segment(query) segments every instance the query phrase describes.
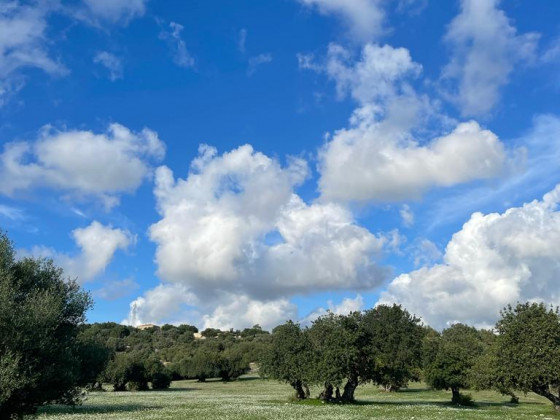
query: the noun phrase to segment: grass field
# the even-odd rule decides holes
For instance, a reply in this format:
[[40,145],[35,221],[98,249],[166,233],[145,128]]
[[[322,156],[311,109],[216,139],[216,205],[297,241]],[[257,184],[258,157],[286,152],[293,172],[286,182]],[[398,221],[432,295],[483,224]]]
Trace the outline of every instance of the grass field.
[[[560,419],[548,401],[533,394],[522,396],[519,406],[508,404],[508,398],[493,392],[471,392],[477,406],[470,408],[457,408],[449,405],[450,393],[428,390],[420,384],[414,384],[409,389],[394,393],[386,393],[371,385],[359,386],[356,395],[358,403],[351,405],[324,404],[316,400],[301,402],[291,402],[291,388],[286,385],[253,377],[246,377],[232,383],[183,381],[173,382],[171,389],[163,391],[127,392],[102,392],[90,393],[83,405],[76,407],[51,406],[42,408],[39,413],[39,418],[52,420],[59,419],[85,420],[106,419],[306,419],[403,419]],[[317,390],[313,390],[313,395],[318,394]]]

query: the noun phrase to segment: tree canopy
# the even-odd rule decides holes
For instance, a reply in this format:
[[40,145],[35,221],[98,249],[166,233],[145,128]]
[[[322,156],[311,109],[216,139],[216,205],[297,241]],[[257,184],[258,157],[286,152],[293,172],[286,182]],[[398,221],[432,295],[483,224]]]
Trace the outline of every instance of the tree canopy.
[[16,260],[12,244],[4,233],[0,233],[0,355],[0,413],[3,418],[8,418],[34,412],[39,405],[52,401],[69,402],[75,401],[77,394],[77,386],[81,373],[80,347],[77,340],[78,326],[85,321],[85,313],[92,304],[90,296],[80,288],[76,281],[65,278],[62,270],[54,265],[51,260],[27,258]]
[[543,304],[531,303],[525,303],[514,306],[509,306],[502,311],[502,319],[495,325],[498,333],[497,346],[496,368],[503,379],[505,386],[527,392],[531,391],[548,399],[553,403],[556,409],[560,411],[560,314],[558,309],[548,308]]

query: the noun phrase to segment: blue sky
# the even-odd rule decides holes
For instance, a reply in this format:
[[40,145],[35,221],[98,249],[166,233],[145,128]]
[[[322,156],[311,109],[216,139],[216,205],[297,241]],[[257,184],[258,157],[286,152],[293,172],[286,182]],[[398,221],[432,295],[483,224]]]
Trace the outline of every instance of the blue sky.
[[560,24],[560,3],[548,1],[488,0],[275,0],[265,1],[49,0],[0,0],[0,225],[14,241],[19,254],[52,258],[91,292],[96,302],[88,321],[192,323],[199,327],[242,328],[257,323],[269,328],[290,318],[308,322],[327,310],[342,313],[397,301],[438,329],[457,321],[480,326],[492,325],[505,304],[531,299],[560,304],[560,186]]

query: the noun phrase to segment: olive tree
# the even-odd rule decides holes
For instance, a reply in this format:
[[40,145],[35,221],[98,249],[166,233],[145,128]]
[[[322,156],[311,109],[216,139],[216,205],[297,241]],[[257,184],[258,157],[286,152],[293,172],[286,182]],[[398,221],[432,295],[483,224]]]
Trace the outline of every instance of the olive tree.
[[311,379],[311,346],[307,332],[301,329],[300,325],[290,321],[277,327],[272,332],[272,339],[270,347],[268,351],[263,357],[263,362],[261,368],[261,374],[265,375],[274,379],[290,384],[295,390],[297,399],[304,399],[309,397],[308,385]]
[[480,334],[475,328],[462,324],[454,324],[453,326],[443,331],[440,337],[433,337],[430,344],[436,346],[430,348],[431,356],[426,359],[427,364],[425,367],[425,379],[428,384],[436,389],[450,389],[452,392],[452,403],[460,404],[465,400],[460,393],[460,388],[468,388],[470,384],[469,379],[469,373],[474,365],[479,356],[483,353],[484,347]]
[[531,303],[525,303],[506,307],[502,312],[502,319],[495,325],[498,333],[497,344],[496,368],[500,373],[506,386],[526,392],[531,391],[548,399],[552,402],[556,410],[560,412],[560,314],[558,309],[548,308],[543,304]]
[[412,380],[418,380],[422,363],[422,342],[424,335],[424,330],[420,324],[420,319],[412,315],[399,305],[380,305],[365,312],[362,322],[370,335],[373,370],[371,380],[382,386],[388,391],[396,391],[405,386]]
[[77,337],[79,325],[85,321],[85,314],[92,303],[90,296],[80,288],[76,281],[65,279],[62,270],[54,265],[51,260],[28,258],[16,260],[12,244],[4,234],[0,233],[0,418],[20,417],[24,414],[35,412],[38,406],[51,402],[73,403],[77,401],[81,364]]

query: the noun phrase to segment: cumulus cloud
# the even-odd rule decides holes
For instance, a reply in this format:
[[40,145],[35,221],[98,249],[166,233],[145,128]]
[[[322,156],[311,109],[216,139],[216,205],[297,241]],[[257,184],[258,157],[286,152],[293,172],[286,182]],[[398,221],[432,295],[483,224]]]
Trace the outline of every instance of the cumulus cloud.
[[441,329],[453,322],[461,322],[482,326],[491,326],[499,317],[499,311],[508,304],[520,301],[544,301],[554,304],[560,304],[560,290],[558,280],[560,273],[560,249],[557,245],[560,241],[560,213],[557,208],[560,198],[560,184],[540,201],[535,200],[520,207],[511,208],[501,214],[488,214],[474,213],[460,231],[454,234],[446,249],[442,264],[422,268],[394,279],[381,297],[380,302],[385,303],[396,302],[422,317],[428,324]]
[[505,85],[516,63],[526,63],[534,60],[536,46],[539,36],[535,32],[520,35],[502,10],[498,8],[500,0],[461,0],[461,12],[451,21],[444,39],[451,49],[451,60],[444,69],[441,76],[442,80],[449,90],[446,94],[459,105],[463,116],[475,116],[484,115],[491,111],[499,101],[501,88]]
[[[277,322],[263,318],[268,306],[277,319],[294,311],[286,298],[297,293],[309,293],[327,290],[370,289],[387,278],[387,271],[377,265],[375,261],[387,239],[373,234],[355,224],[351,213],[345,207],[330,203],[307,204],[294,192],[294,188],[305,180],[308,172],[306,162],[293,157],[285,166],[246,145],[221,155],[213,148],[201,146],[199,156],[192,163],[190,172],[186,179],[176,179],[167,167],[157,169],[155,193],[161,220],[150,227],[150,238],[157,244],[156,257],[159,277],[165,282],[165,287],[181,287],[199,299],[205,323],[215,322],[221,325],[226,321],[226,312],[240,322],[264,324]],[[244,314],[235,309],[246,303],[249,309]],[[150,303],[141,302],[146,308]]]
[[[336,84],[337,95],[341,98],[349,94],[361,104],[378,103],[392,97],[410,90],[406,81],[408,77],[416,77],[421,73],[422,67],[413,61],[408,50],[404,48],[394,48],[388,45],[382,46],[368,43],[363,48],[360,57],[356,62],[348,50],[337,44],[329,44],[326,62],[322,69]],[[305,67],[306,61],[300,62],[300,67]],[[307,68],[314,68],[307,62]]]
[[118,203],[118,193],[134,191],[151,172],[151,162],[162,160],[166,149],[155,132],[145,128],[141,132],[135,133],[120,124],[112,123],[106,133],[96,134],[90,131],[69,130],[59,131],[46,127],[41,131],[38,140],[32,143],[23,141],[7,143],[0,157],[0,178],[4,180],[0,185],[0,193],[11,196],[19,191],[42,187],[66,191],[76,196],[91,196],[102,199],[106,206],[110,207]]
[[288,320],[297,320],[297,306],[286,299],[279,299],[267,301],[260,301],[252,299],[245,295],[230,295],[222,299],[225,303],[215,308],[211,314],[205,315],[203,317],[204,328],[218,328],[222,330],[237,329],[242,329],[252,325],[259,324],[264,330],[270,330],[276,326]]
[[9,97],[25,85],[25,77],[22,71],[27,68],[34,68],[39,69],[50,75],[56,76],[65,75],[68,71],[65,66],[49,52],[48,41],[46,37],[47,17],[53,10],[50,2],[40,2],[36,4],[23,4],[16,1],[0,2],[0,107],[6,102]]
[[94,63],[100,64],[108,70],[109,74],[109,78],[112,82],[123,78],[123,64],[121,59],[113,54],[105,51],[101,51],[96,54],[93,59]]
[[[185,306],[190,306],[198,304],[198,299],[182,285],[178,284],[161,284],[156,287],[146,292],[143,296],[139,297],[130,303],[130,311],[128,317],[122,321],[123,324],[135,326],[146,323],[182,323],[182,316],[188,316],[185,310]],[[183,322],[187,323],[193,323],[192,313],[191,318]],[[201,315],[195,312],[194,320],[196,321]]]
[[379,37],[385,32],[384,23],[386,16],[382,6],[383,0],[297,0],[302,4],[317,10],[322,14],[327,15],[335,15],[342,18],[353,36],[360,40],[368,40]]
[[357,60],[345,49],[337,45],[331,44],[324,64],[316,64],[311,56],[299,56],[300,67],[325,73],[335,82],[339,98],[350,94],[360,105],[350,118],[350,128],[337,130],[319,152],[319,165],[320,175],[319,186],[322,201],[398,201],[419,198],[426,191],[435,187],[447,187],[475,180],[492,178],[502,174],[508,163],[507,155],[503,145],[493,133],[482,128],[474,121],[458,124],[437,111],[437,107],[427,96],[418,94],[409,83],[421,74],[421,66],[413,62],[408,49],[366,44]]
[[361,201],[397,201],[420,198],[422,193],[433,187],[446,187],[479,179],[486,179],[496,177],[502,173],[507,162],[507,155],[503,145],[491,131],[483,129],[474,121],[459,124],[452,132],[432,140],[426,144],[420,144],[406,132],[386,121],[372,123],[366,120],[357,122],[353,127],[337,131],[331,141],[327,143],[320,153],[320,173],[319,186],[323,200]]
[[190,174],[185,180],[175,180],[169,169],[163,167],[157,170],[155,192],[162,219],[150,228],[150,238],[157,243],[156,259],[160,277],[167,281],[184,283],[198,293],[212,293],[217,289],[236,290],[252,297],[269,298],[280,295],[324,289],[366,288],[377,284],[382,276],[372,257],[381,250],[384,241],[354,223],[351,213],[343,207],[335,204],[306,204],[293,192],[293,188],[304,180],[307,174],[306,163],[300,159],[292,159],[287,167],[281,167],[279,163],[245,145],[218,157],[215,149],[203,146],[199,157],[193,162]]
[[159,38],[166,41],[172,52],[174,62],[177,66],[187,68],[194,67],[195,63],[194,59],[187,49],[185,41],[182,38],[181,34],[184,29],[184,26],[175,22],[170,22],[169,26],[171,30],[170,32],[166,31],[162,31],[159,36]]
[[102,274],[111,261],[114,255],[117,250],[126,250],[129,246],[135,242],[135,237],[128,231],[103,225],[97,221],[93,221],[90,225],[84,228],[79,228],[72,231],[72,238],[80,250],[79,255],[72,255],[58,252],[51,248],[39,246],[34,247],[28,252],[24,251],[23,255],[32,255],[38,257],[44,257],[51,258],[64,269],[65,275],[71,278],[76,278],[81,283],[89,281],[101,274]]
[[362,296],[358,294],[355,298],[345,298],[337,305],[331,300],[327,301],[327,308],[321,307],[316,309],[306,316],[301,322],[304,325],[310,325],[314,321],[321,316],[325,315],[329,312],[340,315],[346,315],[353,312],[360,311],[364,309],[364,300]]

